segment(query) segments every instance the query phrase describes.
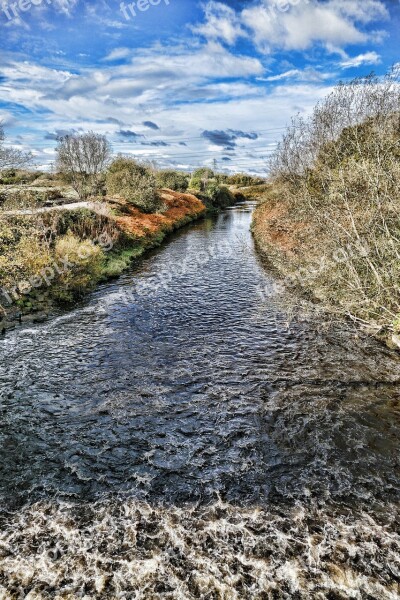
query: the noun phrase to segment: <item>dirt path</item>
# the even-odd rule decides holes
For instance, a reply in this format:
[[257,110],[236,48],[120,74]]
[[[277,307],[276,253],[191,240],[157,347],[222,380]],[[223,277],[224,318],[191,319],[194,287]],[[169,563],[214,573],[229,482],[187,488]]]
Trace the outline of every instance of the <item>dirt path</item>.
[[60,205],[55,206],[32,209],[16,210],[12,211],[6,211],[0,214],[7,216],[30,215],[41,214],[58,210],[62,211],[65,210],[75,210],[81,208],[89,208],[95,211],[101,206],[101,203],[92,202],[86,201],[77,202]]

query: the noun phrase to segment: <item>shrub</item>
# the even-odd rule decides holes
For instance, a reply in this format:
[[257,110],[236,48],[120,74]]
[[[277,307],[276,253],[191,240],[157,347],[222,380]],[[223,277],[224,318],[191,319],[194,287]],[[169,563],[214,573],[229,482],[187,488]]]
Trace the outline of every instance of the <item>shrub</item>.
[[20,222],[16,221],[10,224],[6,221],[0,222],[0,286],[10,290],[20,283],[29,279],[51,263],[51,253],[48,246],[32,223],[22,221]]
[[226,186],[217,184],[216,182],[210,182],[207,187],[206,194],[210,199],[213,205],[217,208],[225,208],[232,205],[235,201],[235,197]]
[[189,183],[189,176],[183,172],[172,170],[161,170],[156,175],[157,186],[160,188],[167,188],[179,192],[184,192],[188,189]]
[[225,185],[222,185],[222,181],[226,180],[226,176],[217,174],[206,167],[195,170],[190,181],[190,188],[197,192],[198,197],[205,203],[209,210],[225,208],[235,203],[235,198],[234,196]]
[[95,285],[101,275],[101,269],[104,258],[104,254],[101,248],[95,245],[89,240],[82,241],[70,232],[57,241],[54,252],[55,261],[60,264],[63,258],[67,257],[69,261],[73,266],[65,270],[60,276],[57,284],[52,291],[52,295],[57,299],[63,301],[70,301],[79,296],[85,291]]
[[9,185],[18,184],[29,184],[33,182],[42,172],[37,172],[29,171],[14,169],[9,169],[4,171],[3,172],[0,181],[1,184]]
[[199,192],[198,196],[205,202],[209,209],[221,209],[234,204],[235,200],[234,196],[226,186],[221,184],[225,177],[214,173],[211,169],[205,168],[199,168],[193,174],[190,183],[190,187],[195,191]]
[[22,187],[5,190],[2,195],[3,199],[2,206],[4,210],[22,210],[36,207],[52,201],[62,197],[61,191],[57,189],[45,189]]
[[229,176],[225,174],[223,174],[217,173],[219,174],[215,174],[215,180],[218,182],[216,183],[227,185],[229,184]]
[[41,221],[45,224],[46,229],[54,231],[54,237],[62,236],[69,232],[80,239],[95,239],[108,240],[113,247],[124,239],[124,233],[118,227],[114,219],[108,213],[107,206],[101,215],[98,208],[95,212],[87,208],[71,211],[61,211],[44,214]]
[[162,207],[162,202],[158,197],[156,191],[156,179],[152,171],[144,165],[140,164],[131,158],[119,157],[113,161],[108,170],[106,179],[107,193],[111,195],[116,195],[121,197],[131,204],[147,213],[155,212]]
[[40,174],[36,173],[36,176],[30,184],[31,187],[41,187],[39,188],[48,187],[56,187],[61,185],[64,183],[62,174],[58,175],[50,173],[44,173]]
[[202,201],[207,208],[208,211],[215,212],[232,205],[239,199],[225,186],[220,186],[214,182],[211,182],[205,192],[194,191],[197,198]]

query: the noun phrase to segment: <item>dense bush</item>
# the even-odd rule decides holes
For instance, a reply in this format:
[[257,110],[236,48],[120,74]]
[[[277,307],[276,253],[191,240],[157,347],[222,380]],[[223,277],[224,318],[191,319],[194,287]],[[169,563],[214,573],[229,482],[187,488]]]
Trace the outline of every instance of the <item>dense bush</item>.
[[62,192],[58,189],[46,189],[23,187],[18,187],[9,189],[5,188],[1,195],[2,200],[0,202],[4,210],[19,210],[37,207],[62,197]]
[[55,174],[51,173],[42,173],[39,172],[35,173],[36,177],[32,181],[30,185],[40,187],[53,187],[59,185],[62,180],[62,175]]
[[228,185],[229,176],[225,174],[217,173],[215,173],[215,180],[220,184]]
[[[281,253],[282,268],[316,296],[327,307],[373,324],[386,325],[397,321],[400,310],[400,293],[398,284],[400,276],[399,234],[400,228],[400,101],[399,72],[394,71],[383,79],[370,77],[339,85],[315,110],[309,121],[299,118],[286,133],[272,160],[271,168],[273,187],[276,191],[272,206],[261,208],[265,215],[280,214],[278,221],[280,239],[284,240],[284,232],[290,232],[292,252]],[[268,220],[263,224],[259,217],[256,234],[261,237],[266,230]]]
[[[117,246],[124,238],[114,220],[85,209],[78,211],[52,211],[36,216],[19,216],[5,217],[0,220],[0,304],[2,300],[1,290],[16,300],[22,293],[21,301],[25,303],[37,292],[61,301],[71,301],[95,284],[101,276],[106,252]],[[28,289],[30,280],[38,278],[42,280],[38,288]],[[64,267],[63,259],[67,260],[68,266]],[[48,274],[48,283],[44,278],[44,274]],[[54,268],[55,263],[60,268]]]
[[80,295],[95,284],[100,277],[102,264],[104,259],[104,254],[101,248],[90,240],[81,240],[75,236],[69,231],[65,236],[61,237],[56,243],[54,251],[55,262],[61,264],[63,258],[68,257],[69,264],[74,265],[62,272],[58,279],[57,284],[52,290],[52,296],[61,301],[71,301]]
[[238,187],[255,186],[265,184],[265,180],[261,178],[242,173],[231,175],[222,174],[216,173],[212,170],[206,167],[203,167],[193,172],[190,182],[190,188],[200,190],[198,191],[206,192],[211,182],[215,182],[219,184],[230,186],[230,185]]
[[156,178],[152,171],[146,166],[139,163],[132,158],[118,157],[111,164],[108,170],[106,178],[107,193],[111,195],[116,195],[121,197],[131,204],[145,212],[155,212],[162,207],[162,203],[158,197],[156,191]]
[[124,234],[118,227],[114,219],[110,217],[107,208],[104,210],[104,214],[100,214],[98,207],[95,212],[87,208],[82,208],[78,210],[68,211],[60,211],[43,215],[42,220],[47,231],[52,231],[54,240],[55,239],[70,232],[76,237],[82,240],[88,239],[95,240],[107,240],[112,247],[124,241]]
[[11,290],[21,282],[27,280],[51,263],[51,252],[39,229],[34,222],[23,218],[19,219],[13,218],[13,222],[9,222],[5,219],[0,221],[0,288]]
[[193,192],[199,200],[200,199],[210,212],[216,212],[222,209],[232,205],[239,200],[229,189],[224,186],[219,186],[215,184],[211,184],[207,191],[208,192],[200,192],[193,190]]
[[233,195],[227,187],[214,182],[210,182],[207,187],[206,194],[210,199],[213,205],[217,208],[225,208],[232,205],[235,201],[235,197]]
[[172,170],[162,170],[157,172],[156,176],[157,186],[159,188],[167,188],[179,192],[184,192],[188,189],[189,183],[189,176],[183,172]]
[[192,176],[190,183],[190,188],[205,202],[209,209],[211,208],[218,209],[233,205],[235,201],[235,197],[225,185],[221,184],[221,180],[226,177],[214,173],[213,171],[207,168],[202,168],[195,171]]

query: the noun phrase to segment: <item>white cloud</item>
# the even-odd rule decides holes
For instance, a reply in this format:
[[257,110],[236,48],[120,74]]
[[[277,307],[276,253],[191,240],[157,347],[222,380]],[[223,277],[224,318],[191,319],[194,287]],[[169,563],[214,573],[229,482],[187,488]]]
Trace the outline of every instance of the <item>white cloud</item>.
[[343,69],[352,68],[356,68],[365,65],[376,65],[381,63],[381,58],[376,52],[372,51],[357,56],[353,58],[350,58],[341,62],[340,65]]
[[234,10],[221,2],[211,1],[205,6],[205,21],[203,24],[191,27],[192,31],[204,36],[209,40],[220,40],[230,44],[234,44],[238,38],[246,35],[240,23],[238,16]]
[[364,0],[361,2],[358,0],[330,0],[330,4],[333,9],[344,16],[353,19],[357,22],[365,24],[371,23],[375,20],[386,19],[388,16],[388,12],[384,2],[380,0]]
[[[184,40],[178,44],[129,49],[122,44],[130,45],[118,33],[114,49],[106,55],[100,65],[72,72],[47,67],[7,56],[3,61],[0,95],[4,102],[25,107],[32,116],[28,124],[44,162],[52,155],[51,141],[43,139],[46,132],[68,129],[80,131],[92,129],[113,137],[116,151],[130,151],[143,156],[158,158],[162,156],[172,163],[196,165],[204,162],[205,141],[190,141],[187,148],[179,145],[179,136],[187,140],[200,135],[203,130],[239,129],[246,131],[283,127],[297,111],[308,113],[314,104],[329,91],[325,81],[336,74],[322,72],[323,66],[295,68],[292,63],[280,62],[281,72],[268,73],[260,60],[226,48],[245,36],[265,52],[303,50],[321,45],[329,52],[339,54],[335,58],[343,69],[366,64],[378,64],[379,55],[370,51],[350,59],[344,50],[349,45],[377,38],[378,32],[372,32],[374,20],[387,18],[386,8],[381,0],[327,0],[318,2],[314,0],[291,0],[289,10],[271,12],[273,0],[256,0],[243,11],[236,11],[221,2],[211,1],[205,7],[206,20],[192,29],[207,39],[207,43]],[[246,145],[260,158],[263,148],[268,152],[281,133],[273,132],[263,139],[238,145],[237,165],[252,160]],[[124,128],[146,136],[146,141],[160,140],[172,144],[163,148],[124,143],[114,134]],[[86,13],[97,19],[112,18],[112,13],[101,10],[103,0],[95,5],[86,5]],[[161,130],[151,131],[143,126],[144,119],[156,122]],[[70,12],[76,6],[74,1],[64,3]],[[198,158],[181,158],[199,150]],[[256,82],[265,81],[263,86]]]
[[132,55],[132,50],[128,48],[122,47],[120,48],[116,48],[111,51],[103,60],[106,61],[110,61],[110,62],[127,58]]
[[273,82],[285,80],[290,79],[295,79],[299,81],[314,82],[319,82],[333,77],[333,73],[323,73],[318,71],[311,67],[308,67],[302,70],[300,69],[291,69],[282,73],[272,76],[270,76],[264,79],[266,81]]
[[15,116],[10,112],[9,111],[1,110],[0,113],[0,123],[5,126],[9,126],[13,125],[17,121]]
[[209,39],[218,40],[231,44],[241,36],[245,36],[254,41],[260,50],[268,53],[277,50],[306,50],[317,44],[322,45],[330,51],[340,52],[345,47],[352,44],[364,43],[370,40],[376,40],[382,37],[382,32],[366,31],[365,26],[388,18],[388,12],[383,0],[327,0],[323,2],[315,0],[260,0],[256,4],[247,8],[238,13],[220,2],[209,2],[206,7],[204,23],[193,29]]
[[112,10],[105,0],[97,0],[94,4],[89,3],[85,5],[86,18],[90,21],[105,28],[105,30],[110,29],[115,29],[120,30],[128,27],[128,23],[123,21],[122,19],[115,19],[115,15],[119,13],[114,10]]
[[54,0],[54,3],[57,9],[68,16],[71,16],[75,7],[77,4],[78,0]]
[[23,105],[32,110],[51,111],[73,119],[89,113],[95,119],[106,115],[124,119],[124,115],[130,116],[133,110],[173,104],[176,100],[190,102],[197,99],[201,100],[248,96],[258,91],[245,82],[214,83],[217,78],[232,79],[259,76],[265,72],[262,64],[255,58],[231,54],[219,44],[211,42],[199,48],[170,47],[168,64],[165,60],[165,48],[139,49],[129,63],[121,65],[112,65],[102,68],[84,69],[78,74],[39,66],[28,62],[10,61],[3,69],[4,81],[0,82],[0,93],[4,101]]

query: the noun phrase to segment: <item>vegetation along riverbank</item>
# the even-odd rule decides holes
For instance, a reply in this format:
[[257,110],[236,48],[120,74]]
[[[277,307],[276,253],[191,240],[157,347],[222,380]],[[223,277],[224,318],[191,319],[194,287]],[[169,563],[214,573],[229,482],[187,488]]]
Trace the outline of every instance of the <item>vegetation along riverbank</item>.
[[[240,184],[239,178],[228,179],[208,169],[200,169],[191,174],[175,171],[158,171],[149,165],[141,164],[130,158],[120,156],[111,160],[108,156],[110,150],[104,137],[92,134],[83,134],[60,141],[58,171],[54,174],[8,168],[3,171],[0,188],[0,332],[4,332],[22,321],[44,321],[54,304],[72,304],[100,282],[120,274],[145,252],[159,245],[173,231],[193,221],[233,204],[243,197],[238,191],[231,191],[228,186]],[[90,169],[81,157],[90,155],[98,157],[97,163],[92,160]]]
[[400,322],[399,254],[400,208],[400,108],[399,73],[395,69],[383,80],[372,76],[339,85],[314,111],[308,119],[296,118],[286,132],[271,161],[271,178],[254,214],[253,233],[259,250],[291,286],[301,290],[327,310],[340,316],[347,316],[373,330],[390,337],[395,344],[399,344]]

